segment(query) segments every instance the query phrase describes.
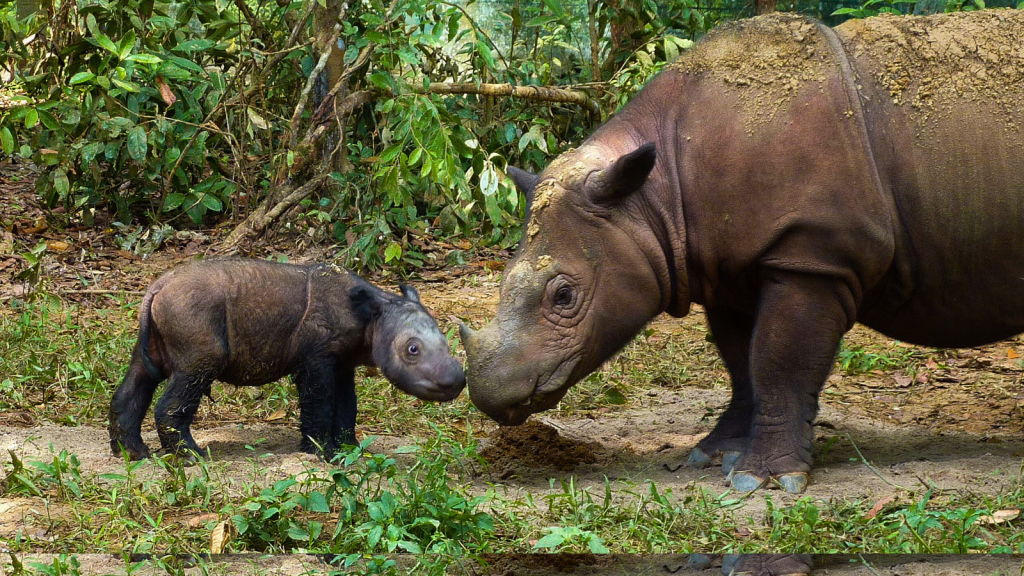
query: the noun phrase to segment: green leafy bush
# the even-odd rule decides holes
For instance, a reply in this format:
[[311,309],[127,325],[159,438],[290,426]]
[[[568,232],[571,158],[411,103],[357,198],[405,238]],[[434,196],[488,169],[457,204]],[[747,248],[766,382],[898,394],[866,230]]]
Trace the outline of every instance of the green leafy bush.
[[[494,528],[493,518],[477,509],[486,501],[483,496],[470,496],[463,487],[453,487],[449,470],[461,466],[463,461],[478,458],[474,446],[462,446],[440,435],[421,449],[404,450],[416,453],[415,461],[406,472],[393,457],[364,453],[375,438],[370,437],[336,460],[336,467],[325,472],[312,470],[303,475],[282,480],[226,510],[239,534],[239,539],[248,549],[287,551],[298,549],[324,550],[337,554],[393,553],[401,552],[458,555],[483,551]],[[334,529],[329,526],[331,512],[337,514]]]

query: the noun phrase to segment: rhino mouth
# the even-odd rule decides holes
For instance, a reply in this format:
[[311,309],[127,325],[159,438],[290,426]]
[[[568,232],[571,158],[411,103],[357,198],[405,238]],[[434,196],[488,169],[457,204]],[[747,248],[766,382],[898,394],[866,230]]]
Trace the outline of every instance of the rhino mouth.
[[582,358],[578,356],[561,363],[551,374],[542,374],[538,376],[532,392],[526,399],[511,406],[507,411],[504,420],[501,424],[515,426],[523,424],[533,413],[541,412],[554,407],[564,396],[572,382],[570,378]]

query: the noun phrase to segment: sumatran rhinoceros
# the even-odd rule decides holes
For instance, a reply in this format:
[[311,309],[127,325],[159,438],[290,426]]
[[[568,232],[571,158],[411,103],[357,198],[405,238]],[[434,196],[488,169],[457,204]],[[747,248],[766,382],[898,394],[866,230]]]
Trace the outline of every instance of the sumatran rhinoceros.
[[402,296],[386,293],[348,270],[325,264],[299,266],[246,259],[224,259],[187,264],[161,277],[146,292],[140,310],[140,332],[125,379],[112,397],[109,418],[110,447],[115,455],[125,450],[133,460],[148,457],[149,451],[141,437],[141,423],[159,383],[166,378],[169,382],[155,409],[156,428],[163,450],[191,455],[200,451],[189,429],[203,394],[209,395],[213,379],[240,386],[262,385],[291,374],[298,390],[303,450],[330,458],[341,445],[354,443],[357,407],[354,372],[359,365],[377,366],[398,389],[428,401],[450,401],[460,394],[466,381],[461,365],[450,354],[447,340],[421,303],[415,288],[401,285]]
[[819,396],[843,335],[857,321],[902,341],[937,347],[968,347],[996,341],[1024,331],[1024,10],[990,10],[919,18],[887,16],[847,22],[834,30],[794,15],[765,16],[721,26],[674,62],[578,148],[559,156],[538,176],[512,169],[509,173],[532,202],[520,249],[505,270],[496,318],[477,333],[464,326],[469,394],[475,405],[500,423],[514,425],[557,404],[571,385],[598,367],[661,312],[681,318],[694,302],[705,307],[711,332],[732,378],[732,400],[714,428],[692,451],[690,464],[703,467],[719,454],[735,488],[747,492],[769,481],[795,493],[805,489],[812,460],[813,427]]

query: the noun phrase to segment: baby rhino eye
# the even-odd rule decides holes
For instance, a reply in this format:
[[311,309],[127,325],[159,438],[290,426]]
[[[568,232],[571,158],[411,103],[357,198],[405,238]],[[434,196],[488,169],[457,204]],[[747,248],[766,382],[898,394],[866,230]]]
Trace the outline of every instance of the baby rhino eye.
[[412,343],[407,346],[407,351],[410,356],[415,356],[419,355],[420,351],[420,346],[416,343]]

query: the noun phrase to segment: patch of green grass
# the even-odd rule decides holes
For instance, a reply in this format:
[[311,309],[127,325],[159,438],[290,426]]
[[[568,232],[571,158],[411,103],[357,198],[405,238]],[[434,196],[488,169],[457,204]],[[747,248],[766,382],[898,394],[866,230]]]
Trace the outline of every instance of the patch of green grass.
[[[208,551],[211,531],[226,522],[234,531],[225,551],[282,553],[307,552],[333,554],[362,563],[365,554],[385,555],[408,552],[440,555],[440,563],[491,553],[565,552],[570,553],[790,552],[825,553],[1024,553],[1024,534],[1018,517],[994,522],[996,510],[1018,510],[1024,507],[1024,485],[992,497],[965,492],[927,492],[872,510],[872,502],[802,499],[786,506],[777,505],[772,493],[740,497],[728,491],[718,494],[691,484],[675,493],[648,480],[640,483],[606,480],[602,486],[583,486],[572,476],[552,481],[548,489],[518,490],[513,498],[503,485],[473,486],[471,465],[481,465],[474,443],[464,444],[439,431],[429,439],[391,454],[368,454],[369,439],[331,465],[307,464],[305,471],[270,478],[259,456],[250,457],[251,473],[240,476],[227,470],[226,463],[202,461],[187,468],[176,458],[127,463],[122,472],[101,474],[85,473],[73,453],[52,451],[48,459],[24,462],[15,457],[4,471],[3,495],[27,498],[47,514],[30,523],[32,528],[9,539],[8,546],[14,553],[43,552],[196,554]],[[767,509],[761,519],[747,518],[740,506],[748,497],[765,498]],[[363,565],[364,569],[392,573],[383,561]],[[45,523],[45,538],[36,537],[38,524]]]
[[0,411],[28,410],[36,412],[54,421],[68,424],[102,421],[106,416],[110,391],[115,383],[119,383],[135,340],[135,304],[123,300],[113,309],[83,309],[76,306],[66,306],[57,299],[44,295],[29,303],[15,302],[0,315]]
[[[481,508],[487,497],[469,493],[467,463],[480,460],[474,444],[464,445],[439,432],[423,443],[396,451],[399,456],[365,453],[373,438],[369,438],[330,465],[307,466],[305,470],[273,482],[257,458],[252,458],[252,474],[240,482],[228,473],[223,462],[198,461],[195,466],[185,466],[183,460],[171,457],[126,463],[122,473],[83,474],[76,454],[51,449],[51,459],[22,461],[16,454],[3,472],[2,495],[27,497],[48,511],[45,521],[47,538],[40,540],[33,529],[15,535],[8,544],[13,552],[58,551],[194,554],[209,549],[210,533],[220,521],[229,521],[236,534],[224,551],[286,553],[303,551],[343,554],[414,552],[456,556],[487,551],[494,524],[492,517]],[[213,516],[199,524],[187,521],[212,512]]]
[[1020,509],[1024,502],[1024,486],[992,498],[967,493],[949,494],[938,500],[930,490],[909,504],[889,505],[869,516],[870,502],[825,501],[803,498],[789,506],[779,507],[769,496],[766,500],[768,507],[764,528],[755,529],[747,545],[743,546],[743,552],[768,552],[811,551],[815,553],[962,554],[973,552],[1000,553],[1019,553],[1024,550],[1024,536],[1018,520],[995,524],[990,521],[995,510]]
[[915,372],[916,366],[924,361],[924,355],[920,350],[902,346],[898,343],[890,343],[886,346],[872,346],[848,345],[844,340],[840,344],[836,360],[836,368],[848,375],[858,375],[880,370],[901,370]]

